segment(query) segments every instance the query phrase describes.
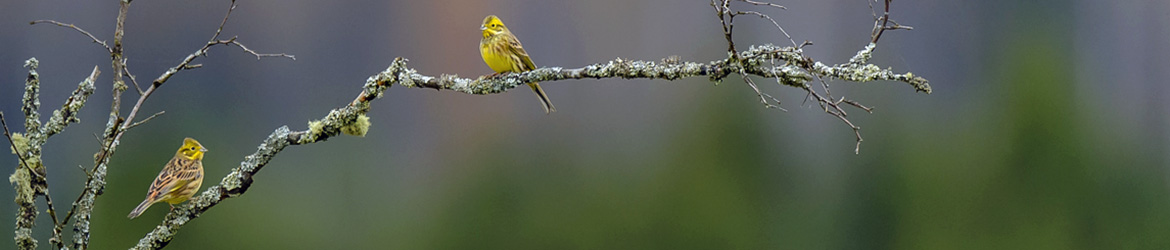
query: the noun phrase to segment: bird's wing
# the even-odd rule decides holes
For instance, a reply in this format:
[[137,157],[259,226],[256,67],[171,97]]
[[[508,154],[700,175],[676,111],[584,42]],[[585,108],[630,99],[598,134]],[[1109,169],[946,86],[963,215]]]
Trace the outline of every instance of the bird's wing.
[[168,163],[155,179],[148,191],[148,198],[157,199],[177,188],[184,186],[189,179],[180,178],[185,169],[192,165],[196,161],[184,159],[178,156],[176,156]]
[[522,63],[522,71],[527,71],[531,70],[536,69],[536,67],[523,47],[519,40],[512,34],[508,33],[505,37],[508,47],[507,45],[509,51],[518,56],[518,58]]

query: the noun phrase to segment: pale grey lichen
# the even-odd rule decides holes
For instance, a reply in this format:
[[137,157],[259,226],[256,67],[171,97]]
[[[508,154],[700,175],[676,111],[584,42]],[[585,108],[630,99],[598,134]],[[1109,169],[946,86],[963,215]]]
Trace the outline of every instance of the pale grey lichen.
[[22,100],[22,111],[26,117],[25,122],[25,127],[27,132],[33,134],[40,134],[39,132],[41,123],[39,117],[39,109],[40,105],[39,94],[39,73],[36,71],[39,66],[39,62],[35,57],[26,60],[24,66],[27,67],[29,72],[26,81],[24,94]]
[[872,56],[872,51],[876,48],[877,44],[872,42],[867,44],[864,48],[856,53],[856,55],[849,60],[849,63],[854,65],[863,64],[869,61]]

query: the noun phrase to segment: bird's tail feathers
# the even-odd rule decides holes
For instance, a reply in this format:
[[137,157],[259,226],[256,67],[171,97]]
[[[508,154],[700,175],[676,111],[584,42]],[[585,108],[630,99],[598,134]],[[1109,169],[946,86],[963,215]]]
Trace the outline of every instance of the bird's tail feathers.
[[137,217],[140,215],[152,205],[155,202],[150,199],[146,199],[133,210],[128,216],[128,218],[132,219]]
[[549,99],[547,95],[537,83],[530,83],[529,85],[536,94],[537,94],[541,101],[546,112],[547,113],[555,112],[556,110],[555,108]]

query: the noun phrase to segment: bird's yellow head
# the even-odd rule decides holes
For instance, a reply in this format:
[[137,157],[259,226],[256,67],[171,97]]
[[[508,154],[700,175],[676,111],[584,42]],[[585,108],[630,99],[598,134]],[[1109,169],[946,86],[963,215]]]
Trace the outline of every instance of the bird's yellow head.
[[202,159],[207,149],[202,146],[199,142],[194,139],[190,138],[185,138],[183,146],[177,151],[177,155],[181,155],[187,159],[200,160]]
[[488,15],[484,20],[481,26],[481,30],[484,38],[503,32],[508,30],[507,29],[500,19],[494,15]]

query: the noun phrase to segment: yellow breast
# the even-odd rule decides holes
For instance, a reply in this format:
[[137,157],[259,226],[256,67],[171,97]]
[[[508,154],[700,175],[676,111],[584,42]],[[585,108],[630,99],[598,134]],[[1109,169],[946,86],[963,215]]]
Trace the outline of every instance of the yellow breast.
[[502,46],[495,46],[495,48],[491,45],[495,39],[489,38],[484,39],[481,43],[481,55],[486,64],[494,71],[499,73],[510,72],[518,72],[514,62],[516,58],[502,50]]

